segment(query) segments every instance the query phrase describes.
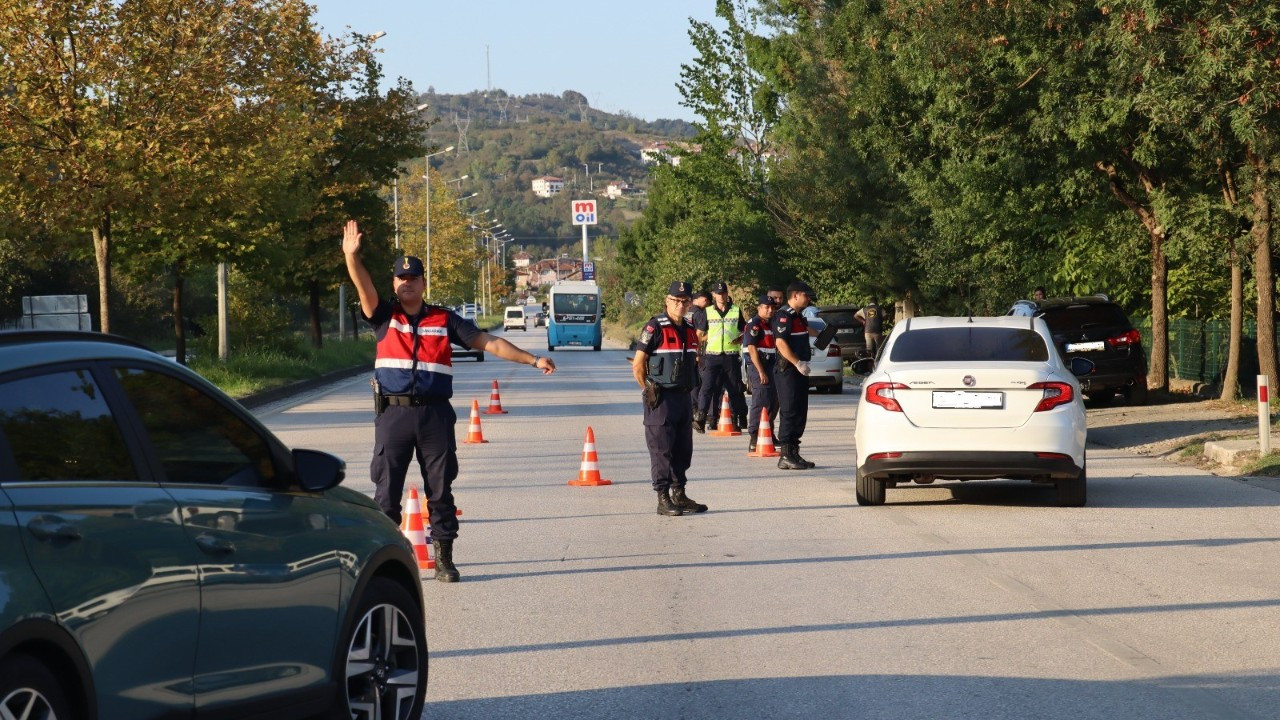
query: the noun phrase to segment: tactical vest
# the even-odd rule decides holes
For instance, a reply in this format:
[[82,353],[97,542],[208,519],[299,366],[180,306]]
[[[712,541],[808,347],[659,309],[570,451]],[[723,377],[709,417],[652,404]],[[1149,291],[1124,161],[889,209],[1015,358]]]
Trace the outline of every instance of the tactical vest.
[[807,319],[799,312],[787,305],[775,312],[772,321],[772,326],[775,330],[775,344],[786,342],[795,356],[800,360],[807,361],[811,359],[811,348],[809,340]]
[[695,331],[689,323],[678,327],[664,314],[653,319],[658,326],[659,342],[648,359],[647,376],[661,387],[683,390],[690,390],[696,387],[698,375],[697,364],[698,339]]
[[739,335],[738,324],[741,314],[735,305],[731,304],[722,315],[714,305],[706,307],[708,328],[707,333],[706,352],[713,354],[738,354],[741,349],[740,343],[731,340]]
[[883,326],[883,315],[879,306],[875,303],[871,303],[863,308],[863,313],[865,320],[864,332],[869,333],[881,333]]
[[[772,359],[776,352],[776,343],[769,322],[758,316],[749,320],[744,331],[744,341],[755,327],[760,330],[760,337],[752,344],[756,347],[758,352],[766,356],[766,360]],[[748,346],[744,345],[742,352],[746,355]]]
[[451,346],[448,336],[448,310],[433,306],[425,306],[426,312],[419,317],[415,327],[413,321],[398,303],[394,305],[385,336],[377,343],[374,375],[382,394],[428,396],[448,399],[452,396]]

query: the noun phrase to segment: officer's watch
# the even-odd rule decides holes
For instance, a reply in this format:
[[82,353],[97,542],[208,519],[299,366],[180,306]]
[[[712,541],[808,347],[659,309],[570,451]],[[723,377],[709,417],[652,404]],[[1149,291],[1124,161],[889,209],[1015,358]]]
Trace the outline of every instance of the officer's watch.
[[533,359],[530,364],[536,368],[538,363],[542,358],[541,356],[533,355]]

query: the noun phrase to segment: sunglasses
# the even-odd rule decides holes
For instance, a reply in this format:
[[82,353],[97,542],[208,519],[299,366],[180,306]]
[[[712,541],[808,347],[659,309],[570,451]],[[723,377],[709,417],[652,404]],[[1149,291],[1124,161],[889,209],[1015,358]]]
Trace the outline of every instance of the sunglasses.
[[666,300],[682,304],[686,304],[692,302],[692,298],[683,298],[671,296],[667,296]]

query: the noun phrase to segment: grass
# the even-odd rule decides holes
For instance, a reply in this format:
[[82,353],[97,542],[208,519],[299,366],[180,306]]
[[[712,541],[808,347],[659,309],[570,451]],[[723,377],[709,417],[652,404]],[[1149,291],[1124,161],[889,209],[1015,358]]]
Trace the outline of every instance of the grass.
[[332,371],[364,365],[371,366],[374,355],[374,340],[367,337],[357,341],[328,339],[320,350],[302,344],[297,350],[286,351],[260,348],[234,351],[225,363],[217,359],[216,353],[201,354],[191,360],[190,367],[233,397],[238,398],[301,380],[313,379]]
[[1280,453],[1274,452],[1258,458],[1244,468],[1242,472],[1243,475],[1261,477],[1280,477]]

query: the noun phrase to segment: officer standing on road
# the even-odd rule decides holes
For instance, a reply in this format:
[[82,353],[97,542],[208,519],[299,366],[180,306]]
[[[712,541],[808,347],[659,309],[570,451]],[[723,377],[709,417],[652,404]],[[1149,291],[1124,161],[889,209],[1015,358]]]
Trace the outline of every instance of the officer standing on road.
[[883,313],[878,303],[878,298],[873,296],[870,302],[855,313],[855,317],[861,320],[864,324],[864,340],[869,357],[875,358],[883,338]]
[[[700,374],[705,366],[704,345],[701,341],[708,327],[706,309],[711,300],[709,293],[702,291],[693,295],[692,301],[688,307],[685,318],[699,334],[698,364]],[[694,393],[694,408],[693,423],[694,429],[701,433],[705,431],[706,417],[702,410],[706,402],[707,386],[705,382],[700,382],[697,389]]]
[[683,317],[690,300],[690,287],[687,282],[672,282],[665,298],[665,310],[649,320],[642,331],[638,348],[632,361],[633,375],[643,390],[645,440],[651,459],[652,488],[658,493],[657,514],[669,516],[706,512],[707,506],[694,501],[686,495],[687,473],[692,457],[692,400],[690,394],[698,385],[696,331]]
[[773,380],[776,348],[770,322],[775,309],[779,304],[772,296],[767,294],[759,296],[756,316],[746,323],[743,344],[747,377],[751,390],[751,404],[749,416],[749,452],[756,451],[762,409],[767,407],[771,418],[777,418],[778,403]]
[[774,379],[779,406],[779,419],[776,437],[780,455],[778,469],[809,469],[817,465],[800,457],[798,450],[807,420],[809,361],[811,357],[808,326],[802,311],[808,306],[813,290],[805,283],[797,281],[790,284],[786,289],[787,304],[774,313],[771,322],[777,352]]
[[703,433],[707,419],[718,417],[717,411],[722,401],[722,393],[727,392],[735,426],[740,430],[747,426],[747,406],[744,398],[740,364],[741,340],[745,324],[740,310],[731,300],[726,283],[718,281],[713,287],[712,294],[714,303],[706,308],[706,328],[702,335],[705,342],[702,369],[702,381],[705,386],[705,394],[700,394],[700,417],[695,417],[694,429]]
[[393,266],[395,301],[380,299],[372,278],[359,256],[362,236],[354,219],[345,225],[342,247],[348,271],[358,293],[364,318],[373,328],[377,339],[374,378],[376,415],[374,452],[370,472],[378,505],[394,522],[401,522],[401,497],[410,459],[416,452],[426,491],[436,563],[435,579],[455,583],[460,578],[452,557],[453,543],[459,530],[451,484],[458,474],[455,433],[456,414],[450,402],[453,393],[450,343],[492,353],[509,361],[531,365],[549,375],[555,371],[554,361],[521,350],[505,340],[493,337],[447,308],[426,304],[423,299],[424,283],[422,261],[410,255],[398,259]]

